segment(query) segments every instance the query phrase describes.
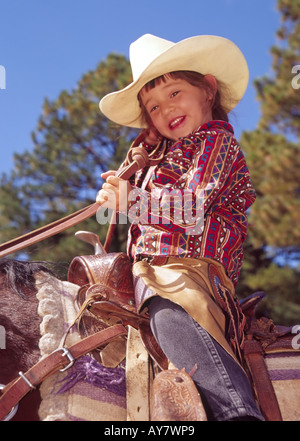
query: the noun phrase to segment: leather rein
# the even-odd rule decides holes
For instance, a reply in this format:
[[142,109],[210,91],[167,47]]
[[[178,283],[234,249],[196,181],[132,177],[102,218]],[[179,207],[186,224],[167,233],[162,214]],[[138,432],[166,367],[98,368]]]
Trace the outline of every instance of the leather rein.
[[[57,234],[70,228],[95,215],[101,204],[96,202],[67,216],[28,233],[11,240],[0,245],[0,258],[4,257]],[[143,147],[135,145],[140,143],[142,138],[141,135],[132,143],[123,167],[116,172],[116,176],[121,178],[127,180],[140,169],[151,165],[155,165],[159,163],[164,153],[165,145],[162,153],[157,159],[152,159],[159,150],[162,143],[159,143],[150,156]],[[115,224],[110,224],[104,247],[107,252],[108,250],[112,236]]]

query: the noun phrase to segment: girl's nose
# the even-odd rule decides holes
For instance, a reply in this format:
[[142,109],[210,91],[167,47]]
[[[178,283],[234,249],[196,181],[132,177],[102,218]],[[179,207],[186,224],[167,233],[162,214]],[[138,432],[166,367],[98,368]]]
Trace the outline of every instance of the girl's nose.
[[164,103],[161,107],[162,107],[162,111],[163,115],[168,115],[174,108],[173,104],[169,102],[168,103]]

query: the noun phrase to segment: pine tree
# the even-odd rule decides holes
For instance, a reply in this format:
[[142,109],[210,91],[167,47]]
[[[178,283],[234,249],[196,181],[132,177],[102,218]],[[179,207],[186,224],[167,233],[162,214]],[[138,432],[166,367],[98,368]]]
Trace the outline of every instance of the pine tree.
[[[56,101],[45,100],[41,116],[32,137],[34,149],[21,154],[16,154],[14,170],[9,180],[2,176],[2,191],[6,199],[1,200],[1,216],[9,220],[1,230],[1,242],[11,239],[62,217],[94,202],[102,183],[100,176],[102,172],[119,166],[124,158],[130,144],[137,133],[135,130],[118,126],[109,121],[99,110],[99,100],[107,93],[125,87],[131,80],[130,64],[125,57],[115,54],[110,54],[105,61],[101,61],[96,69],[85,74],[80,80],[76,88],[70,92],[62,91]],[[82,229],[97,232],[104,242],[107,226],[99,225],[94,217],[79,225],[23,251],[29,254],[30,260],[64,261],[69,262],[71,258],[85,251],[91,253],[92,249],[74,239],[74,231]],[[124,248],[126,228],[121,226],[117,230],[112,248]]]
[[288,324],[299,322],[300,310],[300,267],[295,266],[300,256],[300,232],[298,226],[300,214],[299,206],[300,132],[300,88],[297,88],[297,80],[294,67],[300,65],[300,2],[291,0],[278,0],[278,6],[282,19],[282,25],[277,34],[279,41],[277,45],[271,48],[273,76],[256,80],[255,84],[261,108],[261,117],[257,131],[243,133],[240,142],[247,155],[247,161],[257,195],[257,199],[253,206],[249,215],[250,233],[246,248],[246,256],[239,291],[240,295],[258,290],[266,291],[265,310],[275,321]]
[[278,0],[277,6],[281,14],[282,25],[277,32],[278,44],[270,49],[273,58],[272,67],[274,75],[271,77],[265,77],[256,81],[255,83],[261,107],[262,116],[260,122],[260,128],[268,130],[280,131],[288,135],[293,135],[299,142],[300,134],[300,79],[297,73],[300,72],[300,4],[298,0]]

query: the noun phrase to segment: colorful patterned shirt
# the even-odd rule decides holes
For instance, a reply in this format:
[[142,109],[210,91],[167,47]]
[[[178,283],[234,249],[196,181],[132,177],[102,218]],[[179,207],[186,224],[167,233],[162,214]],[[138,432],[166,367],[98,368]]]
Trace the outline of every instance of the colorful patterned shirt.
[[128,254],[135,261],[143,259],[155,262],[159,258],[168,257],[189,258],[210,258],[215,259],[224,265],[231,280],[236,285],[243,260],[243,243],[247,234],[247,219],[246,212],[255,200],[255,192],[252,186],[249,173],[244,156],[235,138],[231,125],[223,121],[212,121],[203,125],[194,133],[175,142],[168,142],[164,157],[154,169],[145,168],[136,173],[134,180],[134,189],[128,215],[132,224],[129,231],[128,246]]

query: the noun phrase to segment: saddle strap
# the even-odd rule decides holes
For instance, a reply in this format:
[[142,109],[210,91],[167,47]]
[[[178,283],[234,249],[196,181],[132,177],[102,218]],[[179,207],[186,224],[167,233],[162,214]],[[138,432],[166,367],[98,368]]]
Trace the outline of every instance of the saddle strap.
[[60,370],[62,371],[68,369],[73,364],[75,360],[98,347],[103,345],[120,336],[127,335],[127,329],[122,325],[119,324],[100,331],[79,341],[68,348],[63,347],[59,348],[46,357],[41,360],[24,374],[20,372],[20,376],[8,384],[2,391],[0,398],[0,420],[3,420],[6,416],[30,390],[34,389],[49,376]]
[[261,344],[257,341],[253,339],[246,339],[244,346],[244,356],[252,378],[254,390],[260,407],[263,414],[267,421],[282,421],[282,418],[276,395],[270,378],[264,358],[264,353]]

